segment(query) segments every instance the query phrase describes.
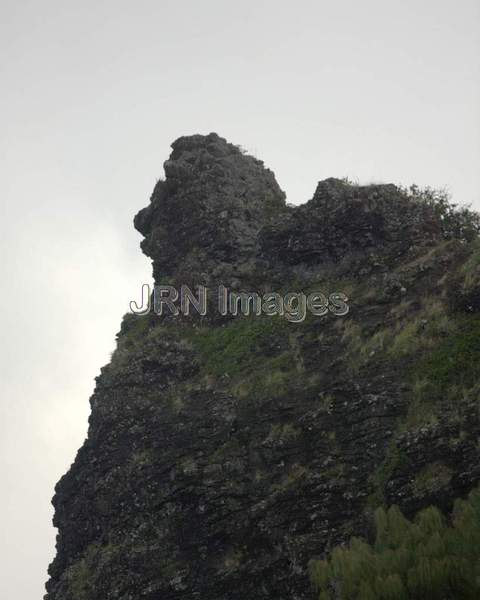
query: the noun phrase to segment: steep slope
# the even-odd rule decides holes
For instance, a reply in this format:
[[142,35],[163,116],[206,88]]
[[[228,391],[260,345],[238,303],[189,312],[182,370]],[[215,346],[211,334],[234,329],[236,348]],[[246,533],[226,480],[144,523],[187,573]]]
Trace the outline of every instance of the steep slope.
[[135,226],[144,236],[143,251],[152,258],[156,283],[216,286],[221,283],[233,289],[260,292],[342,292],[350,298],[348,315],[309,316],[295,324],[280,316],[222,317],[213,311],[204,316],[125,315],[111,363],[102,369],[93,395],[88,437],[67,474],[58,482],[54,499],[58,554],[50,567],[47,600],[219,599],[312,599],[307,572],[309,559],[370,528],[372,510],[380,504],[398,504],[407,515],[433,503],[448,511],[454,498],[464,495],[480,480],[478,437],[480,252],[475,216],[455,212],[432,194],[408,193],[392,185],[358,186],[332,178],[319,183],[312,199],[303,206],[289,207],[270,170],[215,134],[179,138],[165,167],[165,180],[157,182],[149,206],[136,215]]

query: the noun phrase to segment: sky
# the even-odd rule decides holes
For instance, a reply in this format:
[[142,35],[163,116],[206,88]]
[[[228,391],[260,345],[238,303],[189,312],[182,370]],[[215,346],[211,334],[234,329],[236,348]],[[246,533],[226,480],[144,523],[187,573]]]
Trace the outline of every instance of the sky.
[[54,554],[55,535],[50,502],[56,482],[68,468],[85,437],[94,379],[114,348],[115,335],[129,303],[151,279],[151,266],[139,249],[140,235],[133,229],[132,218],[148,201],[155,182],[161,177],[171,142],[182,135],[215,131],[263,160],[274,172],[290,203],[299,204],[311,198],[318,181],[327,177],[347,177],[361,183],[388,182],[448,188],[454,201],[480,207],[480,7],[478,0],[297,0],[113,1],[3,0],[0,6],[0,180],[1,254],[0,441],[1,492],[0,497],[0,598],[20,600],[42,599],[47,566]]

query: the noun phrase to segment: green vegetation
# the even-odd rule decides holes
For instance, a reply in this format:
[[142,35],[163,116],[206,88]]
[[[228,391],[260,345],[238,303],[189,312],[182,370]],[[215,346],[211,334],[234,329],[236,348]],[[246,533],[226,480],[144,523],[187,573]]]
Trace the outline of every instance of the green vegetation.
[[368,504],[372,507],[384,502],[384,493],[385,487],[397,468],[407,467],[408,463],[408,456],[392,441],[388,449],[384,460],[380,467],[375,471],[371,478],[373,484],[374,490],[368,500]]
[[475,280],[475,276],[478,275],[478,270],[480,267],[480,240],[476,239],[470,246],[471,251],[469,257],[462,267],[461,270],[462,275],[464,275],[466,285],[471,284]]
[[480,312],[480,239],[476,238],[472,243],[464,246],[464,251],[466,259],[460,269],[450,275],[447,282],[447,296],[450,307],[453,312],[462,313],[476,313]]
[[217,376],[227,375],[231,377],[255,368],[256,363],[270,354],[277,354],[278,346],[285,346],[283,339],[286,326],[285,321],[275,317],[252,317],[250,318],[236,318],[227,325],[222,327],[207,327],[198,329],[192,339],[193,344],[201,356],[205,371]]
[[92,543],[87,548],[83,557],[71,565],[67,571],[67,575],[72,593],[75,600],[89,600],[95,592],[94,574],[95,570],[94,566],[100,553],[100,546],[96,543]]
[[275,492],[280,493],[287,491],[292,488],[298,488],[299,482],[309,474],[308,468],[300,464],[294,463],[289,469],[285,475],[280,482],[273,485],[271,489]]
[[450,197],[447,191],[433,189],[429,187],[421,188],[416,185],[412,185],[407,189],[403,189],[404,193],[415,202],[422,203],[432,208],[435,214],[439,219],[441,224],[443,236],[447,239],[455,238],[464,241],[471,241],[479,235],[480,231],[480,215],[472,210],[467,206],[459,206],[451,202]]
[[445,487],[450,483],[453,473],[452,469],[440,462],[436,462],[426,466],[421,472],[416,475],[413,487],[415,493],[421,496],[438,491]]
[[130,313],[126,313],[123,318],[120,330],[117,334],[117,346],[111,357],[111,364],[116,367],[121,367],[131,360],[131,352],[137,349],[141,349],[145,340],[155,325],[155,315],[150,314],[144,315],[137,315]]
[[437,345],[439,341],[443,339],[455,330],[455,323],[450,319],[443,304],[437,301],[433,301],[427,298],[423,303],[423,308],[416,318],[406,323],[399,322],[393,336],[391,345],[388,349],[388,355],[394,359],[411,356],[419,352],[429,351]]
[[[339,323],[349,369],[354,373],[373,360],[383,360],[403,371],[412,388],[411,404],[405,419],[399,424],[399,428],[413,427],[436,424],[440,410],[453,408],[464,398],[477,394],[480,387],[480,316],[473,312],[469,314],[450,313],[443,302],[424,296],[421,308],[412,314],[408,305],[394,307],[390,318],[373,333],[367,331],[361,324],[350,319]],[[468,273],[473,268],[471,264],[466,269]],[[470,262],[476,263],[476,258],[471,257]]]
[[282,445],[287,444],[293,440],[297,439],[300,435],[301,431],[289,423],[286,424],[274,423],[271,428],[268,436],[265,441],[266,442],[273,445]]
[[346,351],[349,358],[349,368],[355,372],[374,356],[393,360],[398,363],[436,347],[438,343],[455,330],[455,324],[446,313],[446,309],[441,302],[424,297],[422,309],[414,317],[408,313],[408,307],[400,305],[392,308],[391,321],[373,334],[365,332],[360,324],[349,319],[339,325],[343,328],[342,340],[347,346]]
[[478,383],[480,378],[480,316],[470,316],[458,320],[456,331],[444,339],[421,361],[416,370],[419,377],[427,378],[431,385],[431,391],[439,395],[443,394],[447,388],[454,385],[468,388]]
[[198,328],[191,333],[190,340],[198,354],[202,372],[206,378],[228,378],[234,395],[240,398],[251,397],[264,398],[274,394],[278,396],[286,393],[302,371],[301,355],[298,351],[295,338],[289,329],[289,323],[282,318],[272,317],[256,317],[244,318],[238,317],[224,326]]
[[354,537],[347,547],[336,547],[326,560],[313,560],[310,564],[310,574],[312,582],[319,595],[319,600],[474,600],[480,597],[480,488],[471,493],[467,501],[457,500],[454,507],[452,525],[448,525],[439,510],[433,507],[422,510],[413,521],[406,519],[397,507],[393,506],[387,510],[380,508],[375,512],[375,542],[371,544]]
[[424,426],[435,425],[438,421],[437,411],[438,407],[435,384],[430,381],[430,379],[420,376],[413,382],[413,396],[406,417],[402,423],[402,429],[413,429]]
[[130,313],[124,315],[119,333],[117,335],[117,340],[118,342],[122,341],[127,348],[133,348],[138,342],[142,342],[144,337],[148,334],[150,328],[154,326],[155,315],[150,314],[142,315],[137,315]]

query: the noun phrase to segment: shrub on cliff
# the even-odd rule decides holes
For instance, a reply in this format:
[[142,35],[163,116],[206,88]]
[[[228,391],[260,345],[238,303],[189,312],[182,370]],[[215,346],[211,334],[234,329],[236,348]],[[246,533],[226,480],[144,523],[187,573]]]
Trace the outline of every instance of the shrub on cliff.
[[429,187],[421,188],[417,185],[413,185],[404,191],[413,201],[426,204],[432,208],[437,216],[440,220],[442,229],[443,236],[447,239],[459,239],[466,242],[474,240],[480,234],[480,215],[466,206],[460,206],[452,203],[448,192],[444,190],[437,190]]
[[470,493],[467,501],[457,500],[453,511],[452,526],[448,525],[439,510],[433,507],[422,510],[413,521],[406,519],[397,507],[393,506],[387,510],[380,508],[375,512],[375,524],[376,536],[373,545],[354,537],[347,547],[336,547],[326,560],[313,560],[310,564],[311,579],[319,595],[319,600],[438,600],[473,600],[480,597],[480,488]]

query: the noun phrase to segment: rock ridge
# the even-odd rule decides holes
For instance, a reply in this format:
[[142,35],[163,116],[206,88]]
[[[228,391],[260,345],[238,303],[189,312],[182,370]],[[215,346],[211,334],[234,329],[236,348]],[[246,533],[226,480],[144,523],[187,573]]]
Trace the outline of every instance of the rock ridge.
[[295,324],[269,317],[226,319],[222,321],[161,319],[155,314],[124,316],[111,362],[101,369],[92,398],[88,435],[71,468],[56,485],[54,525],[58,528],[56,556],[49,569],[46,600],[179,600],[187,598],[218,600],[312,600],[316,597],[308,578],[308,563],[355,535],[368,535],[375,507],[397,503],[408,516],[432,502],[446,511],[480,481],[478,400],[480,347],[480,251],[477,222],[471,214],[454,212],[432,193],[411,193],[389,184],[361,186],[335,178],[320,181],[310,201],[291,208],[270,169],[216,134],[179,137],[165,166],[165,178],[156,184],[148,206],[135,215],[135,226],[144,236],[142,251],[152,259],[154,282],[186,285],[223,283],[235,289],[343,292],[349,296],[350,314],[340,318],[330,313]]

